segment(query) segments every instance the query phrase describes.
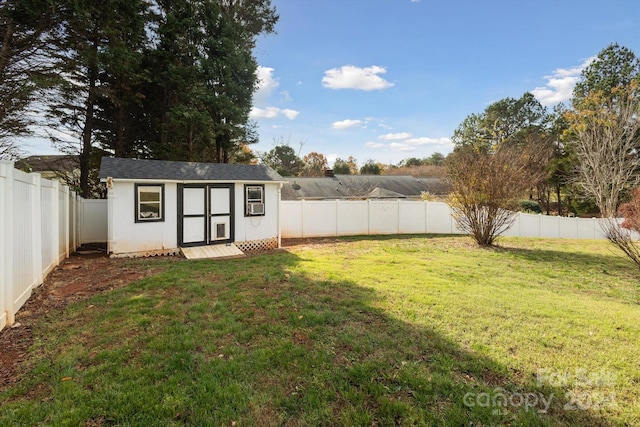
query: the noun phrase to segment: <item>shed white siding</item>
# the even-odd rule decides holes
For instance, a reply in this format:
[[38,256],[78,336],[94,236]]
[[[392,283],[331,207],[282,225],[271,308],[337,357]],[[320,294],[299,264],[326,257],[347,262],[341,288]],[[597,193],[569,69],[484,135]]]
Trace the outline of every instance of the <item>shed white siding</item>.
[[[178,182],[149,181],[127,181],[114,179],[108,193],[109,209],[108,215],[109,231],[108,251],[113,254],[141,253],[178,250]],[[235,242],[250,241],[277,238],[279,233],[279,193],[280,183],[259,183],[264,184],[265,210],[265,216],[244,217],[245,209],[244,183],[234,183],[235,223]],[[151,184],[164,184],[164,221],[154,222],[135,222],[135,182]],[[216,182],[197,182],[199,184],[211,184]]]
[[109,239],[108,252],[116,254],[120,254],[161,250],[177,248],[177,183],[165,183],[165,204],[164,221],[159,222],[135,223],[135,188],[133,182],[114,181],[112,187],[108,192],[109,210]]
[[245,209],[244,184],[235,184],[235,241],[239,242],[269,239],[278,237],[279,231],[278,210],[279,212],[279,183],[264,183],[265,211],[264,216],[250,216],[248,217],[244,215]]

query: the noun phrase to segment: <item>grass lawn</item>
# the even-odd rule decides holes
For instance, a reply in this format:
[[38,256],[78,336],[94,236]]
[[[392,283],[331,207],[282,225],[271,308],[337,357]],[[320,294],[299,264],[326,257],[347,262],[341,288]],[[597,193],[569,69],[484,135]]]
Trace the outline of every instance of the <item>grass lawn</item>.
[[51,313],[32,327],[36,339],[18,383],[0,392],[0,425],[263,426],[334,426],[449,425],[453,426],[640,425],[640,274],[631,263],[612,252],[606,242],[503,238],[498,249],[480,249],[466,237],[398,236],[342,239],[328,244],[302,244],[280,251],[248,258],[218,261],[202,260],[139,259],[127,261],[142,268],[162,268],[161,273],[69,306],[61,313]]

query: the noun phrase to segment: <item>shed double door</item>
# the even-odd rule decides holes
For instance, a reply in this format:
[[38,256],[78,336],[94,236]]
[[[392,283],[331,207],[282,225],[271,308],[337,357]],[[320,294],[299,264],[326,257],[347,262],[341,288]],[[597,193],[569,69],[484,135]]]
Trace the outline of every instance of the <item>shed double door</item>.
[[197,185],[184,184],[179,186],[178,213],[178,235],[179,245],[183,247],[208,245],[213,244],[229,243],[234,241],[233,198],[233,184],[219,184]]

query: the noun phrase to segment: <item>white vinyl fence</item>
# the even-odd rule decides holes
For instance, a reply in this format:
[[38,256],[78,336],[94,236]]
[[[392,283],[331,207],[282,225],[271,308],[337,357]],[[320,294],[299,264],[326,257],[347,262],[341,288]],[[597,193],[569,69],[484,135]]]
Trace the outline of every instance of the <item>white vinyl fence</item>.
[[42,284],[46,275],[83,243],[98,242],[107,242],[106,200],[85,200],[77,196],[66,186],[54,181],[43,179],[36,173],[25,173],[15,169],[12,162],[0,161],[0,330],[15,322],[15,314],[26,301],[36,287]]
[[[281,232],[283,238],[324,237],[337,236],[388,234],[461,234],[452,216],[450,207],[444,202],[412,201],[378,201],[374,200],[352,201],[331,200],[315,201],[302,201],[281,201]],[[561,238],[586,239],[605,239],[599,223],[599,219],[570,218],[532,214],[518,213],[514,225],[503,234],[509,236]]]

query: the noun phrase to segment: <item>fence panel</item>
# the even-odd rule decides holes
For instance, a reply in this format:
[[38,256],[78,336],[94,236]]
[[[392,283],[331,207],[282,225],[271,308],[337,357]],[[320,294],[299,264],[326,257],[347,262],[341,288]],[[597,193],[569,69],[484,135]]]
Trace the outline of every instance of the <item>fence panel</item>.
[[284,201],[281,204],[281,234],[283,238],[294,237],[303,237],[303,226],[302,203],[298,202]]
[[13,165],[8,162],[0,161],[0,330],[3,329],[8,322],[8,296],[9,284],[12,280],[11,274],[12,254],[7,252],[8,242],[12,237],[10,227],[12,223],[12,213],[5,207],[10,205],[10,197],[12,197],[13,177],[12,178]]
[[69,207],[67,202],[68,198],[68,193],[69,191],[67,186],[58,186],[58,190],[57,194],[58,200],[58,213],[57,217],[58,237],[58,263],[69,257],[68,246],[68,237],[69,233],[68,228],[68,211]]
[[336,201],[315,201],[311,202],[303,201],[302,204],[303,226],[303,237],[335,236],[337,233]]
[[540,216],[535,214],[527,214],[519,213],[519,225],[518,236],[540,237]]
[[401,234],[417,234],[426,233],[427,227],[427,214],[426,203],[419,201],[401,201],[398,206],[399,211],[398,216],[398,232]]
[[[44,275],[48,274],[58,263],[58,255],[56,249],[58,245],[57,240],[57,234],[54,228],[58,226],[55,222],[55,215],[41,215],[41,239],[42,251],[41,255],[42,261],[42,265],[44,269]],[[54,200],[57,196],[57,190],[54,185],[54,181],[42,180],[41,187],[41,207],[43,212],[56,212],[56,204]]]
[[336,209],[338,221],[337,224],[337,235],[341,236],[358,235],[365,235],[369,234],[369,206],[367,201],[336,201],[337,209]]
[[556,216],[538,215],[540,222],[540,229],[539,236],[543,238],[556,238],[560,237],[561,228],[560,225],[560,217]]
[[[325,200],[321,201],[282,201],[282,238],[337,236],[379,234],[419,234],[423,233],[444,234],[461,234],[452,216],[450,207],[446,203],[422,201],[361,201]],[[597,219],[573,218],[517,213],[513,226],[503,234],[507,236],[586,239],[602,239],[606,238]]]
[[369,201],[369,234],[398,234],[399,230],[399,216],[398,201]]
[[450,208],[446,203],[440,202],[424,202],[427,210],[427,233],[444,234],[448,234],[459,233],[459,230],[455,227]]
[[108,200],[98,200],[80,199],[79,202],[81,223],[80,236],[80,244],[102,242],[106,242],[108,237],[108,225],[107,221],[108,213]]
[[12,203],[8,208],[13,210],[13,236],[12,241],[7,242],[13,253],[13,270],[12,281],[9,285],[8,296],[6,303],[12,308],[8,318],[9,323],[13,323],[15,314],[18,308],[22,306],[31,294],[33,288],[39,284],[34,273],[34,263],[33,250],[35,226],[33,212],[35,199],[40,197],[36,181],[32,175],[16,170],[12,173],[14,181]]
[[79,241],[76,230],[77,223],[83,222],[88,228],[83,232],[91,242],[106,242],[107,230],[107,200],[90,201],[82,206],[90,218],[86,221],[79,220],[83,213],[76,206],[76,195],[65,186],[60,185],[57,181],[43,180],[38,173],[28,174],[15,169],[12,162],[0,161],[0,329],[15,323],[15,314],[29,297],[34,289],[42,283],[47,274],[76,248]]

